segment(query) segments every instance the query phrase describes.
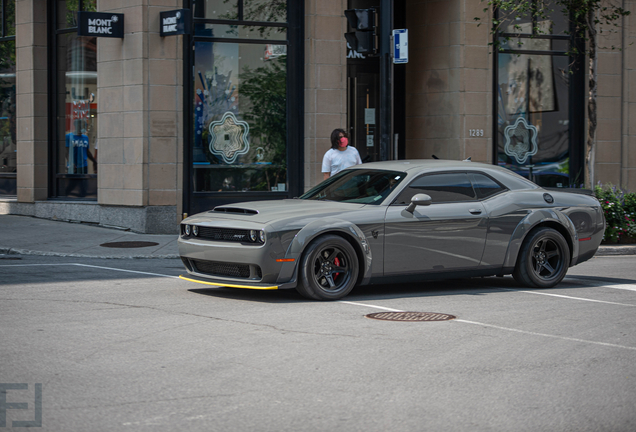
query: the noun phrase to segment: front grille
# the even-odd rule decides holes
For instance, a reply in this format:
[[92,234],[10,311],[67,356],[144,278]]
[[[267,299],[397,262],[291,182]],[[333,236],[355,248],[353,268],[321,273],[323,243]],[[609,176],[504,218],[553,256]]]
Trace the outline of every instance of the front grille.
[[[191,259],[190,261],[193,265],[196,272],[217,276],[233,277],[240,278],[249,279],[251,275],[250,270],[250,265],[248,264],[227,263],[211,261],[207,261]],[[255,266],[255,278],[262,279],[262,273],[259,266]]]
[[198,238],[211,240],[233,242],[250,242],[249,235],[249,230],[237,229],[222,228],[199,226],[199,233]]

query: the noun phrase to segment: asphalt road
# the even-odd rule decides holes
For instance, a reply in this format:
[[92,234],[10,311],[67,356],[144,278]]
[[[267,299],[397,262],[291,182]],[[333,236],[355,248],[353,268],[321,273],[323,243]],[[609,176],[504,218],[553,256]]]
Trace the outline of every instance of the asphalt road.
[[[0,383],[4,383],[7,404],[26,403],[25,410],[10,404],[1,430],[25,430],[18,422],[42,422],[40,430],[63,431],[428,431],[636,431],[636,257],[600,257],[571,269],[565,281],[554,289],[530,290],[518,287],[511,278],[483,278],[411,285],[362,287],[340,302],[310,302],[291,291],[254,291],[208,288],[175,278],[183,271],[179,260],[109,260],[8,256],[0,260]],[[458,319],[440,322],[396,322],[367,319],[366,314],[392,310],[447,313]],[[0,391],[0,423],[3,409]]]

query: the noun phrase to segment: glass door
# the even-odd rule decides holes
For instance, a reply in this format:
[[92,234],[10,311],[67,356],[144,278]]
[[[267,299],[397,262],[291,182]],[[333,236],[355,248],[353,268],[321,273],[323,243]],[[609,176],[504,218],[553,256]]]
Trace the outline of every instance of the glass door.
[[365,64],[348,64],[348,125],[351,141],[358,151],[363,162],[380,161],[379,118],[379,65],[371,59]]
[[302,164],[299,157],[302,153],[302,112],[296,108],[303,88],[290,91],[290,87],[302,83],[302,64],[298,68],[297,46],[303,41],[299,36],[301,28],[292,24],[302,17],[302,9],[279,0],[197,0],[192,3],[194,27],[194,35],[186,40],[190,57],[189,82],[185,84],[188,103],[185,169],[184,213],[192,214],[208,210],[219,205],[246,201],[289,198],[300,195]]

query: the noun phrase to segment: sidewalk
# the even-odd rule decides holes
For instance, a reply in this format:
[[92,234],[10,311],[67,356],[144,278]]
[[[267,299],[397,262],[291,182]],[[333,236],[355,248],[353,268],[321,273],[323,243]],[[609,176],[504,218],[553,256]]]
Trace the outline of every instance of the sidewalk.
[[[35,218],[27,216],[0,215],[0,254],[11,254],[95,258],[178,258],[177,235],[163,235],[139,234],[87,224],[62,222]],[[613,245],[609,246],[601,246],[595,256],[620,255],[636,255],[636,245]],[[144,245],[129,242],[157,243],[155,245],[140,247]],[[103,245],[109,243],[118,243],[109,248]]]
[[[167,235],[138,234],[117,229],[100,227],[91,224],[63,222],[26,216],[6,215],[0,215],[0,254],[12,254],[92,258],[178,258],[177,234]],[[140,247],[144,245],[129,242],[144,242],[155,245]],[[119,243],[110,248],[103,245],[109,243]]]

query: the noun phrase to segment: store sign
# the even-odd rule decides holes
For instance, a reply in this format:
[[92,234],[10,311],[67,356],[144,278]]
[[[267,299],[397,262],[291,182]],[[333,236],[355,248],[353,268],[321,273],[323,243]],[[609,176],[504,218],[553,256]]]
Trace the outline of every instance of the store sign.
[[395,29],[392,31],[394,48],[393,53],[393,64],[401,64],[408,63],[408,29]]
[[101,37],[120,38],[124,38],[124,14],[95,12],[84,12],[80,11],[78,14],[78,36]]
[[538,146],[537,139],[538,131],[536,127],[527,123],[523,117],[518,117],[513,125],[507,126],[504,131],[505,145],[504,150],[507,155],[515,158],[518,164],[524,164],[530,156],[537,154],[538,150]]
[[191,18],[190,9],[178,9],[180,10],[175,10],[160,12],[160,37],[188,34],[191,33]]

